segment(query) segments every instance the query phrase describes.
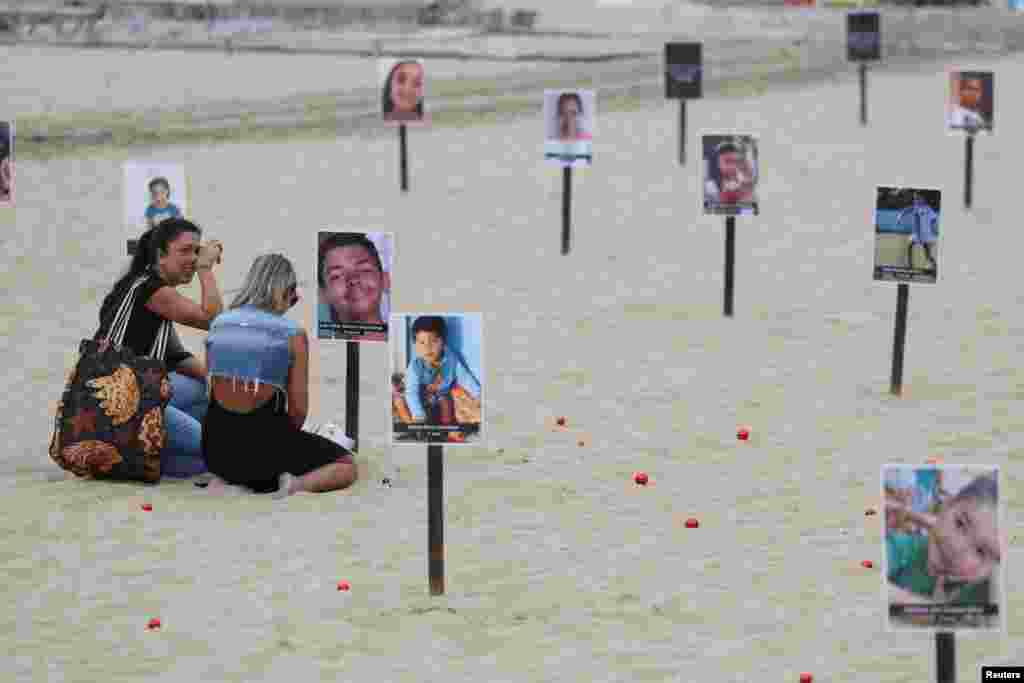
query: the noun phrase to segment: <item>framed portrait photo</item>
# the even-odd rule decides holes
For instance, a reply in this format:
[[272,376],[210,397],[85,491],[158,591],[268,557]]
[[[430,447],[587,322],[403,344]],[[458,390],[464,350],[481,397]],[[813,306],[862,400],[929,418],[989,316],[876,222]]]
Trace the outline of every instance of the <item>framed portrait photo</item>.
[[593,90],[545,90],[544,95],[543,115],[545,126],[545,159],[564,167],[590,166],[593,161],[593,139],[596,116],[596,98]]
[[734,134],[702,134],[703,162],[703,208],[705,214],[730,216],[759,214],[759,203],[757,190],[759,171],[757,140],[752,135]]
[[394,251],[394,234],[382,232],[343,232],[321,231],[317,234],[317,272],[318,290],[317,313],[317,339],[368,342],[386,342],[388,338]]
[[189,187],[184,164],[173,162],[145,161],[126,161],[123,167],[123,220],[128,236],[130,253],[142,233],[169,218],[188,218],[190,214],[189,197]]
[[415,314],[401,313],[391,315],[390,363],[392,444],[477,445],[483,440],[485,380],[483,361],[483,340],[482,315],[478,313]]
[[885,624],[888,631],[951,631],[955,630],[1004,631],[1006,611],[1005,581],[1006,545],[1004,534],[1004,507],[999,467],[991,465],[907,465],[891,464],[882,466],[882,498],[885,503],[885,515],[881,518],[883,553],[882,589],[886,605]]
[[378,59],[378,81],[380,86],[381,112],[384,122],[393,125],[427,125],[430,118],[426,106],[425,91],[426,77],[425,62],[421,59],[388,59]]
[[906,282],[933,284],[937,282],[941,209],[941,191],[936,189],[895,186],[878,186],[876,190],[874,215],[875,237],[874,280],[884,282]]

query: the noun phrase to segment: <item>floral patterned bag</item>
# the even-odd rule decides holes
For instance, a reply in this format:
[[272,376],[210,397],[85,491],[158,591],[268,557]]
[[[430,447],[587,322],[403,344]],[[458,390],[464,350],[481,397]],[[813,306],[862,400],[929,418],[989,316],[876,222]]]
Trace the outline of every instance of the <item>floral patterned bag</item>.
[[164,411],[171,398],[172,389],[163,359],[172,328],[170,321],[163,321],[149,356],[137,356],[123,345],[137,290],[146,278],[140,278],[128,290],[105,339],[84,339],[79,346],[79,357],[69,376],[57,409],[49,451],[50,458],[64,469],[82,477],[138,481],[156,483],[161,477],[160,454],[167,440]]

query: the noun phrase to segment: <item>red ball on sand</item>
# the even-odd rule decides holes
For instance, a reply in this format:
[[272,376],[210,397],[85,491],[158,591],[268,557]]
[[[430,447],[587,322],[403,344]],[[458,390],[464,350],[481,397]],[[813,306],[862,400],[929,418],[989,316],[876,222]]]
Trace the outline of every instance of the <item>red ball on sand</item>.
[[861,564],[864,568],[870,569],[873,568],[873,562],[870,560],[863,560]]
[[159,629],[161,626],[161,622],[159,618],[151,618],[147,624],[147,628],[151,630],[155,629]]
[[337,587],[338,591],[346,591],[350,590],[350,584],[346,581],[343,581],[339,582]]
[[639,471],[634,473],[633,478],[636,484],[641,485],[646,485],[648,482],[648,476],[645,472]]
[[688,518],[685,523],[686,528],[699,528],[699,523],[696,518]]
[[742,426],[737,433],[737,437],[741,440],[748,440],[749,436],[749,429]]
[[813,683],[813,678],[812,674],[808,673],[802,673],[800,677],[800,683]]
[[556,422],[558,426],[563,427],[565,426],[567,422],[565,417],[559,417]]
[[145,511],[152,511],[152,505],[148,503],[145,503],[141,505],[141,509]]

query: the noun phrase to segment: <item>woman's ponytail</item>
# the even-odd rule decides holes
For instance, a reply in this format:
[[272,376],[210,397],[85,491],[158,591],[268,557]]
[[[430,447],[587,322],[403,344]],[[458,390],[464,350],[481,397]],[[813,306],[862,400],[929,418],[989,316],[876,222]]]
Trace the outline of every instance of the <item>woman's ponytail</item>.
[[129,271],[131,275],[141,275],[150,267],[153,261],[153,238],[154,228],[150,228],[141,235],[137,243],[137,247],[132,259]]

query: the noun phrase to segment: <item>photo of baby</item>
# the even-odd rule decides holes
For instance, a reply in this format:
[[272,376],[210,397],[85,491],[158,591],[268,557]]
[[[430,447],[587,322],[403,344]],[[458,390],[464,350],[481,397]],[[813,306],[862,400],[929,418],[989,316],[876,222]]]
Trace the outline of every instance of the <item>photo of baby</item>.
[[749,135],[730,135],[714,134],[702,136],[704,167],[704,182],[703,205],[705,214],[718,215],[759,215],[757,192],[758,171],[757,140]]
[[545,159],[566,167],[588,166],[593,162],[592,144],[595,116],[595,96],[593,91],[581,90],[560,91],[556,90],[545,90],[543,114],[545,124]]
[[317,334],[319,339],[376,342],[387,342],[389,322],[392,268],[394,253],[394,236],[384,232],[362,233],[320,231],[318,235],[317,262],[318,295],[317,318]]
[[123,192],[124,223],[129,232],[129,239],[137,239],[141,233],[157,225],[170,217],[189,217],[187,182],[184,165],[177,163],[147,162],[128,161],[123,164],[124,181]]
[[391,317],[392,443],[474,444],[483,440],[482,389],[482,315],[476,314],[412,315],[396,314]]
[[423,61],[418,59],[379,59],[378,64],[379,81],[381,85],[381,108],[383,121],[397,125],[404,124],[425,124],[429,122],[429,115],[425,108],[425,67]]
[[0,121],[0,207],[14,207],[14,122]]
[[993,466],[930,465],[926,466],[888,465],[882,467],[882,483],[886,514],[883,519],[885,569],[883,580],[887,596],[887,629],[1002,629],[1003,597],[998,588],[1001,584],[1003,547],[1000,534],[999,470]]

